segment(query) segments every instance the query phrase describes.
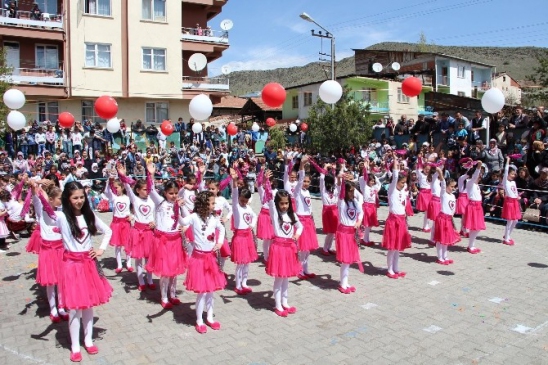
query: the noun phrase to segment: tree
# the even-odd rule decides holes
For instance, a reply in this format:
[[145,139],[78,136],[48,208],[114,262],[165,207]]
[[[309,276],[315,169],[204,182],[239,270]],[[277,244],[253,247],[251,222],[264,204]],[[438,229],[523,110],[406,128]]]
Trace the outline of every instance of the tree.
[[526,77],[527,80],[532,81],[537,85],[542,86],[540,87],[544,88],[527,94],[529,100],[548,100],[548,51],[536,57],[539,63],[539,66],[534,68],[534,73]]
[[311,107],[307,120],[312,147],[316,150],[323,153],[329,153],[354,146],[362,145],[369,141],[372,131],[372,122],[369,121],[369,106],[366,102],[354,101],[349,88],[345,87],[343,90],[343,95],[333,108],[318,98],[317,102]]
[[[12,68],[8,66],[4,49],[0,49],[0,95],[4,96],[3,95],[11,86],[9,78],[12,72]],[[6,117],[10,110],[3,102],[0,102],[0,130],[3,135],[7,128]]]
[[281,149],[285,148],[286,144],[286,138],[284,132],[281,128],[274,127],[269,129],[268,134],[269,132],[269,138],[268,145],[272,147],[273,150]]
[[417,48],[418,52],[434,52],[436,46],[434,42],[430,41],[429,43],[424,32],[424,31],[421,30],[421,32],[419,36],[419,40],[417,43]]

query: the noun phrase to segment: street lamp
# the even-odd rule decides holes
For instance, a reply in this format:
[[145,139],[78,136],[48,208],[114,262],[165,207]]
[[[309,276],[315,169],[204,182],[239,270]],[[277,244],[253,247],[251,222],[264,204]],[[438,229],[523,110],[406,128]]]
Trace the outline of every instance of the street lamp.
[[[314,23],[316,25],[326,32],[326,35],[323,35],[322,32],[316,33],[312,29],[312,36],[323,38],[329,38],[331,42],[331,79],[335,81],[335,38],[332,33],[325,28],[314,20],[311,16],[304,12],[299,15],[303,20]],[[319,53],[325,56],[327,54]]]

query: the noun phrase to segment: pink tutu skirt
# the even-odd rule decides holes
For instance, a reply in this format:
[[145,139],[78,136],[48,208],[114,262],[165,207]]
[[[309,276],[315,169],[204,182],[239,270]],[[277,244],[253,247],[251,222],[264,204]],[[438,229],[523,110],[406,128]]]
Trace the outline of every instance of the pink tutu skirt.
[[298,215],[299,220],[303,226],[303,230],[298,240],[298,251],[312,251],[318,249],[319,245],[316,233],[316,229],[314,221],[312,216]]
[[407,216],[409,217],[414,216],[414,214],[413,207],[412,207],[410,198],[408,197],[406,200],[405,211]]
[[427,212],[427,216],[429,220],[435,221],[441,209],[441,202],[440,197],[434,196],[432,196],[432,197],[429,204]]
[[297,211],[296,201],[294,197],[291,197],[291,201],[294,213],[295,212]]
[[355,236],[356,232],[355,227],[340,224],[337,228],[336,237],[336,259],[339,263],[350,264],[357,262],[360,262],[359,251]]
[[248,264],[253,262],[257,260],[258,256],[254,241],[253,236],[251,229],[239,229],[235,230],[231,245],[232,249],[231,261],[237,264]]
[[461,215],[465,214],[468,203],[469,202],[467,193],[460,193],[457,199],[455,211],[455,214],[460,215]]
[[130,229],[131,253],[132,258],[140,259],[149,257],[153,246],[154,238],[154,233],[148,224],[143,223],[135,222],[133,227]]
[[187,242],[192,243],[194,242],[194,237],[193,230],[190,228],[188,228],[185,232],[184,234]]
[[297,247],[295,242],[293,239],[274,237],[273,241],[270,247],[268,259],[265,270],[268,276],[289,278],[297,276],[302,271],[302,267],[297,257]]
[[226,286],[227,282],[224,274],[220,269],[217,263],[216,257],[216,253],[212,251],[202,251],[194,249],[191,256],[188,261],[188,268],[184,284],[187,290],[192,291],[195,293],[207,293],[221,290]]
[[146,270],[153,273],[158,276],[165,276],[172,277],[185,273],[187,266],[187,255],[182,246],[182,240],[180,232],[171,232],[169,233],[156,230],[153,248],[151,252],[146,266]]
[[[231,256],[231,249],[229,245],[228,241],[225,236],[224,240],[219,252],[221,257],[224,258],[232,257]],[[217,238],[219,234],[219,230],[217,228],[215,232],[215,237]]]
[[516,198],[505,197],[504,199],[502,213],[501,217],[507,220],[520,220],[522,217],[522,215],[520,207],[519,200]]
[[459,233],[455,230],[452,219],[452,216],[444,213],[440,212],[435,221],[434,241],[437,243],[438,242],[444,245],[453,245],[461,240]]
[[419,211],[423,212],[427,211],[430,201],[432,197],[432,194],[430,189],[420,189],[419,193],[417,197],[416,208]]
[[58,284],[60,277],[60,269],[63,258],[64,248],[62,240],[53,241],[41,240],[41,247],[38,258],[38,263],[36,281],[39,284],[43,286],[54,285]]
[[0,238],[5,238],[9,236],[10,234],[10,232],[8,228],[5,220],[5,216],[1,216],[0,219]]
[[366,227],[378,227],[379,225],[377,214],[377,208],[375,203],[370,203],[364,202],[363,205],[363,226]]
[[484,212],[482,207],[482,203],[480,201],[476,201],[470,200],[467,206],[466,211],[464,215],[464,227],[471,231],[481,231],[486,229],[484,217]]
[[38,224],[30,237],[28,242],[26,246],[26,252],[37,254],[39,254],[42,239],[41,238],[40,227]]
[[338,209],[337,205],[324,205],[322,209],[322,230],[324,234],[332,234],[336,233],[337,228],[338,224]]
[[129,239],[131,226],[129,221],[128,221],[127,217],[122,218],[118,217],[114,217],[110,225],[112,232],[112,236],[110,241],[110,245],[115,247],[122,246],[129,252],[131,251],[131,240]]
[[403,251],[406,249],[411,247],[411,235],[409,234],[405,215],[397,215],[390,213],[385,223],[385,227],[383,235],[382,247],[386,249],[391,250]]
[[274,236],[274,229],[273,231],[272,221],[270,216],[269,209],[262,207],[258,218],[257,227],[257,238],[264,240],[272,239]]
[[112,294],[113,289],[106,278],[100,274],[97,267],[99,263],[89,257],[89,252],[73,252],[65,251],[64,253],[60,272],[59,289],[62,294],[65,308],[69,310],[86,309],[94,307],[108,302]]

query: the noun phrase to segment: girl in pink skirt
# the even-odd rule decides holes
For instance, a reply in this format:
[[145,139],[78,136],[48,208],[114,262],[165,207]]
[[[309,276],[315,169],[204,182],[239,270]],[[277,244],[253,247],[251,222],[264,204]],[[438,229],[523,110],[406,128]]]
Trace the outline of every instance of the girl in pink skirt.
[[[232,207],[224,197],[220,195],[220,192],[225,189],[232,180],[230,176],[220,182],[220,183],[212,180],[207,182],[206,185],[209,191],[213,193],[215,197],[214,215],[221,223],[224,227],[225,223],[231,219],[233,213],[232,211]],[[231,250],[225,235],[223,240],[223,244],[219,251],[219,267],[224,273],[224,265],[227,258],[231,257]],[[223,215],[224,211],[227,214]],[[215,233],[219,235],[219,232]],[[227,276],[225,272],[225,277]]]
[[481,249],[475,247],[475,241],[480,231],[485,230],[486,229],[482,204],[482,198],[481,191],[478,184],[481,182],[481,170],[482,162],[478,161],[474,172],[471,177],[467,182],[466,189],[469,200],[464,217],[464,226],[469,232],[469,239],[468,252],[472,254],[477,254],[481,252]]
[[[263,240],[263,261],[266,263],[268,260],[268,256],[269,250],[272,240],[274,236],[274,232],[271,219],[267,201],[265,199],[265,187],[264,189],[265,181],[265,169],[263,165],[259,174],[257,181],[259,197],[262,204],[260,214],[259,212],[257,227],[257,238]],[[270,182],[271,186],[275,182],[274,177],[271,177],[272,180]],[[277,192],[277,189],[273,189],[272,193],[274,196]]]
[[[200,189],[201,184],[202,185],[201,175],[198,171],[198,177],[194,174],[190,174],[186,176],[185,183],[184,187],[180,189],[178,193],[178,197],[183,199],[183,205],[181,206],[182,216],[185,217],[191,214],[194,210],[194,203],[196,198],[196,194],[199,189],[204,190],[203,185]],[[186,230],[185,233],[186,241],[191,245],[187,248],[191,250],[192,246],[191,244],[194,239],[192,230]]]
[[61,189],[52,185],[46,188],[47,193],[37,186],[35,182],[31,179],[32,199],[39,225],[40,243],[41,247],[38,251],[38,263],[36,281],[39,284],[46,287],[47,296],[50,307],[50,320],[54,323],[58,323],[61,319],[66,320],[70,319],[63,306],[62,293],[58,290],[58,306],[56,299],[56,291],[60,278],[60,269],[63,259],[64,248],[61,235],[59,229],[56,224],[56,219],[55,210],[61,206]]
[[[61,267],[59,285],[65,307],[69,310],[69,329],[71,341],[71,350],[70,361],[79,362],[83,359],[80,352],[80,318],[84,327],[84,347],[90,355],[99,353],[99,349],[93,343],[92,337],[93,331],[93,307],[109,302],[112,292],[112,288],[104,276],[97,260],[108,246],[112,233],[109,227],[93,213],[82,185],[77,181],[66,183],[61,197],[63,212],[56,212],[56,224],[60,231],[65,249]],[[93,248],[91,237],[102,231],[103,237],[99,249]]]
[[125,194],[125,190],[122,182],[116,180],[111,176],[108,181],[106,188],[104,192],[108,200],[112,203],[113,217],[110,227],[112,231],[112,237],[110,243],[110,245],[115,247],[115,255],[117,263],[117,267],[114,271],[118,274],[123,270],[121,252],[123,247],[126,254],[126,267],[129,272],[134,272],[133,268],[131,264],[131,249],[129,237],[131,225],[130,202],[129,197]]
[[369,161],[367,158],[364,163],[363,171],[362,175],[359,179],[360,188],[363,194],[364,201],[363,204],[363,221],[362,225],[364,228],[364,237],[361,243],[367,246],[373,246],[375,243],[370,240],[370,232],[372,227],[377,227],[379,226],[377,214],[377,206],[378,192],[381,187],[381,183],[375,175],[368,173],[369,169]]
[[224,226],[214,213],[215,203],[215,195],[209,191],[203,191],[196,195],[194,212],[181,220],[181,225],[193,230],[194,237],[192,254],[188,262],[188,270],[185,282],[186,289],[197,293],[196,306],[196,324],[195,328],[198,333],[202,334],[207,332],[207,328],[204,323],[203,318],[204,309],[208,310],[206,324],[214,330],[220,330],[221,324],[214,320],[214,292],[223,289],[226,285],[226,280],[224,274],[219,268],[216,258],[217,252],[223,245],[225,230]]
[[268,203],[274,232],[274,238],[270,247],[268,259],[266,266],[266,273],[274,278],[273,292],[275,300],[275,307],[274,312],[281,317],[287,317],[287,315],[296,313],[297,309],[288,304],[288,293],[289,277],[295,277],[301,272],[302,268],[297,258],[297,246],[296,242],[302,233],[303,228],[296,215],[293,210],[289,193],[284,190],[279,190],[273,198],[270,180],[272,173],[268,171],[264,174],[267,177],[265,187],[265,198]]
[[296,211],[296,206],[295,195],[294,195],[297,184],[297,172],[293,171],[294,163],[292,157],[286,157],[286,162],[284,168],[284,174],[283,179],[284,185],[284,189],[290,194],[293,211]]
[[460,235],[464,237],[468,237],[468,233],[464,227],[464,223],[465,217],[464,217],[468,203],[468,196],[466,190],[466,182],[469,177],[467,172],[458,178],[458,183],[457,183],[459,194],[456,203],[455,214],[461,215],[461,224]]
[[171,309],[173,305],[177,305],[181,303],[176,294],[177,276],[182,274],[186,271],[187,265],[187,256],[182,244],[182,236],[179,225],[182,218],[177,200],[178,187],[175,181],[171,180],[164,183],[163,190],[163,196],[160,196],[156,190],[152,178],[157,170],[152,162],[147,165],[147,186],[150,187],[150,197],[154,203],[155,207],[155,235],[153,246],[146,266],[146,270],[160,277],[161,304],[164,309]]
[[510,171],[510,158],[507,156],[504,172],[503,181],[503,185],[505,193],[502,214],[502,218],[507,220],[507,222],[503,239],[503,244],[510,245],[514,245],[515,243],[513,239],[511,239],[511,234],[513,230],[522,216],[519,201],[519,195],[516,186],[515,177],[516,179],[516,171],[513,167]]
[[437,173],[441,180],[441,192],[440,196],[441,200],[441,204],[440,213],[437,215],[435,223],[435,234],[434,239],[436,243],[437,255],[437,263],[443,265],[448,265],[453,263],[453,261],[447,257],[448,246],[451,246],[460,241],[460,237],[455,228],[452,220],[456,207],[456,200],[454,195],[454,191],[457,183],[452,179],[445,180],[441,168],[437,167]]
[[[431,167],[429,164],[423,164],[422,155],[423,154],[419,154],[417,159],[416,172],[418,181],[419,189],[419,193],[417,198],[416,207],[417,211],[426,212],[428,208],[432,196],[431,187],[431,177],[430,173]],[[430,232],[430,229],[427,212],[424,216],[423,227],[423,232]]]
[[245,295],[252,292],[252,289],[247,286],[247,282],[249,273],[249,264],[255,261],[258,257],[253,237],[253,229],[256,225],[257,221],[257,217],[248,204],[249,199],[252,193],[246,188],[239,189],[237,185],[238,175],[234,169],[231,169],[231,177],[233,178],[232,191],[232,207],[234,223],[234,233],[231,245],[232,250],[231,261],[236,264],[235,281],[235,292],[239,295]]
[[301,160],[298,175],[298,180],[294,192],[294,196],[296,203],[296,213],[300,222],[303,226],[303,231],[297,243],[299,251],[299,259],[301,263],[302,269],[301,273],[298,276],[299,279],[304,280],[315,278],[315,274],[309,271],[309,267],[308,263],[310,251],[317,250],[319,246],[314,222],[312,214],[311,201],[310,193],[308,189],[311,181],[310,177],[305,174],[304,168],[308,161],[308,156],[303,156]]
[[360,259],[358,243],[356,241],[356,230],[360,227],[363,217],[362,205],[355,197],[356,189],[352,183],[343,179],[352,177],[345,177],[342,169],[337,178],[337,186],[339,190],[338,208],[339,218],[339,223],[336,234],[336,258],[340,265],[340,283],[338,289],[342,294],[349,294],[355,292],[356,288],[348,284],[349,271],[350,265],[354,263],[358,263],[360,269],[363,273],[363,266]]
[[387,264],[388,268],[387,275],[389,278],[396,279],[405,277],[407,273],[399,270],[399,252],[411,247],[411,237],[408,230],[406,219],[405,207],[408,193],[405,189],[406,176],[400,173],[398,160],[394,162],[392,179],[388,191],[389,216],[386,221],[383,236],[382,246],[388,250],[387,257]]
[[136,272],[138,280],[138,291],[146,291],[145,278],[149,289],[153,290],[157,288],[153,282],[151,272],[145,273],[144,267],[146,266],[153,245],[155,224],[154,219],[154,211],[155,205],[149,195],[150,189],[145,180],[141,179],[134,181],[126,176],[126,169],[122,164],[118,164],[117,168],[119,179],[123,182],[125,189],[128,193],[130,201],[133,207],[134,224],[131,228],[128,236],[131,257],[135,259]]
[[[6,242],[6,238],[9,237],[10,233],[7,227],[5,220],[7,216],[7,211],[4,205],[0,202],[0,250],[8,250],[9,246]],[[38,247],[37,249],[33,249],[36,251],[29,251],[27,248],[27,252],[31,252],[38,253],[39,249]],[[40,244],[40,240],[37,240],[38,244]],[[36,245],[32,246],[36,248]]]
[[[441,200],[440,198],[442,190],[441,186],[440,177],[443,177],[443,171],[440,175],[436,169],[432,177],[431,186],[431,190],[432,196],[426,214],[429,221],[432,221],[432,224],[430,234],[430,245],[435,245],[434,235],[435,233],[435,221],[441,209]],[[430,167],[433,168],[434,166]]]

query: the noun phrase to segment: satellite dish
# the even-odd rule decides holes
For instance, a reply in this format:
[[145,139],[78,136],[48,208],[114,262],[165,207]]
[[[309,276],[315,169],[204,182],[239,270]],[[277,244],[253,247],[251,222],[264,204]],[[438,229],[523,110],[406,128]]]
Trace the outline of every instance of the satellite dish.
[[382,64],[378,63],[374,63],[372,66],[373,71],[379,73],[377,72],[381,72],[383,68]]
[[188,61],[188,64],[191,70],[198,72],[202,70],[206,67],[207,63],[207,59],[205,55],[201,53],[196,53],[192,55],[191,56]]
[[227,75],[231,72],[230,67],[229,65],[225,65],[221,67],[221,71],[223,75]]
[[394,71],[396,71],[400,70],[401,67],[399,63],[397,62],[393,62],[391,66]]
[[232,29],[234,24],[233,25],[233,21],[229,19],[226,19],[222,21],[220,25],[221,29],[225,31],[228,31]]

